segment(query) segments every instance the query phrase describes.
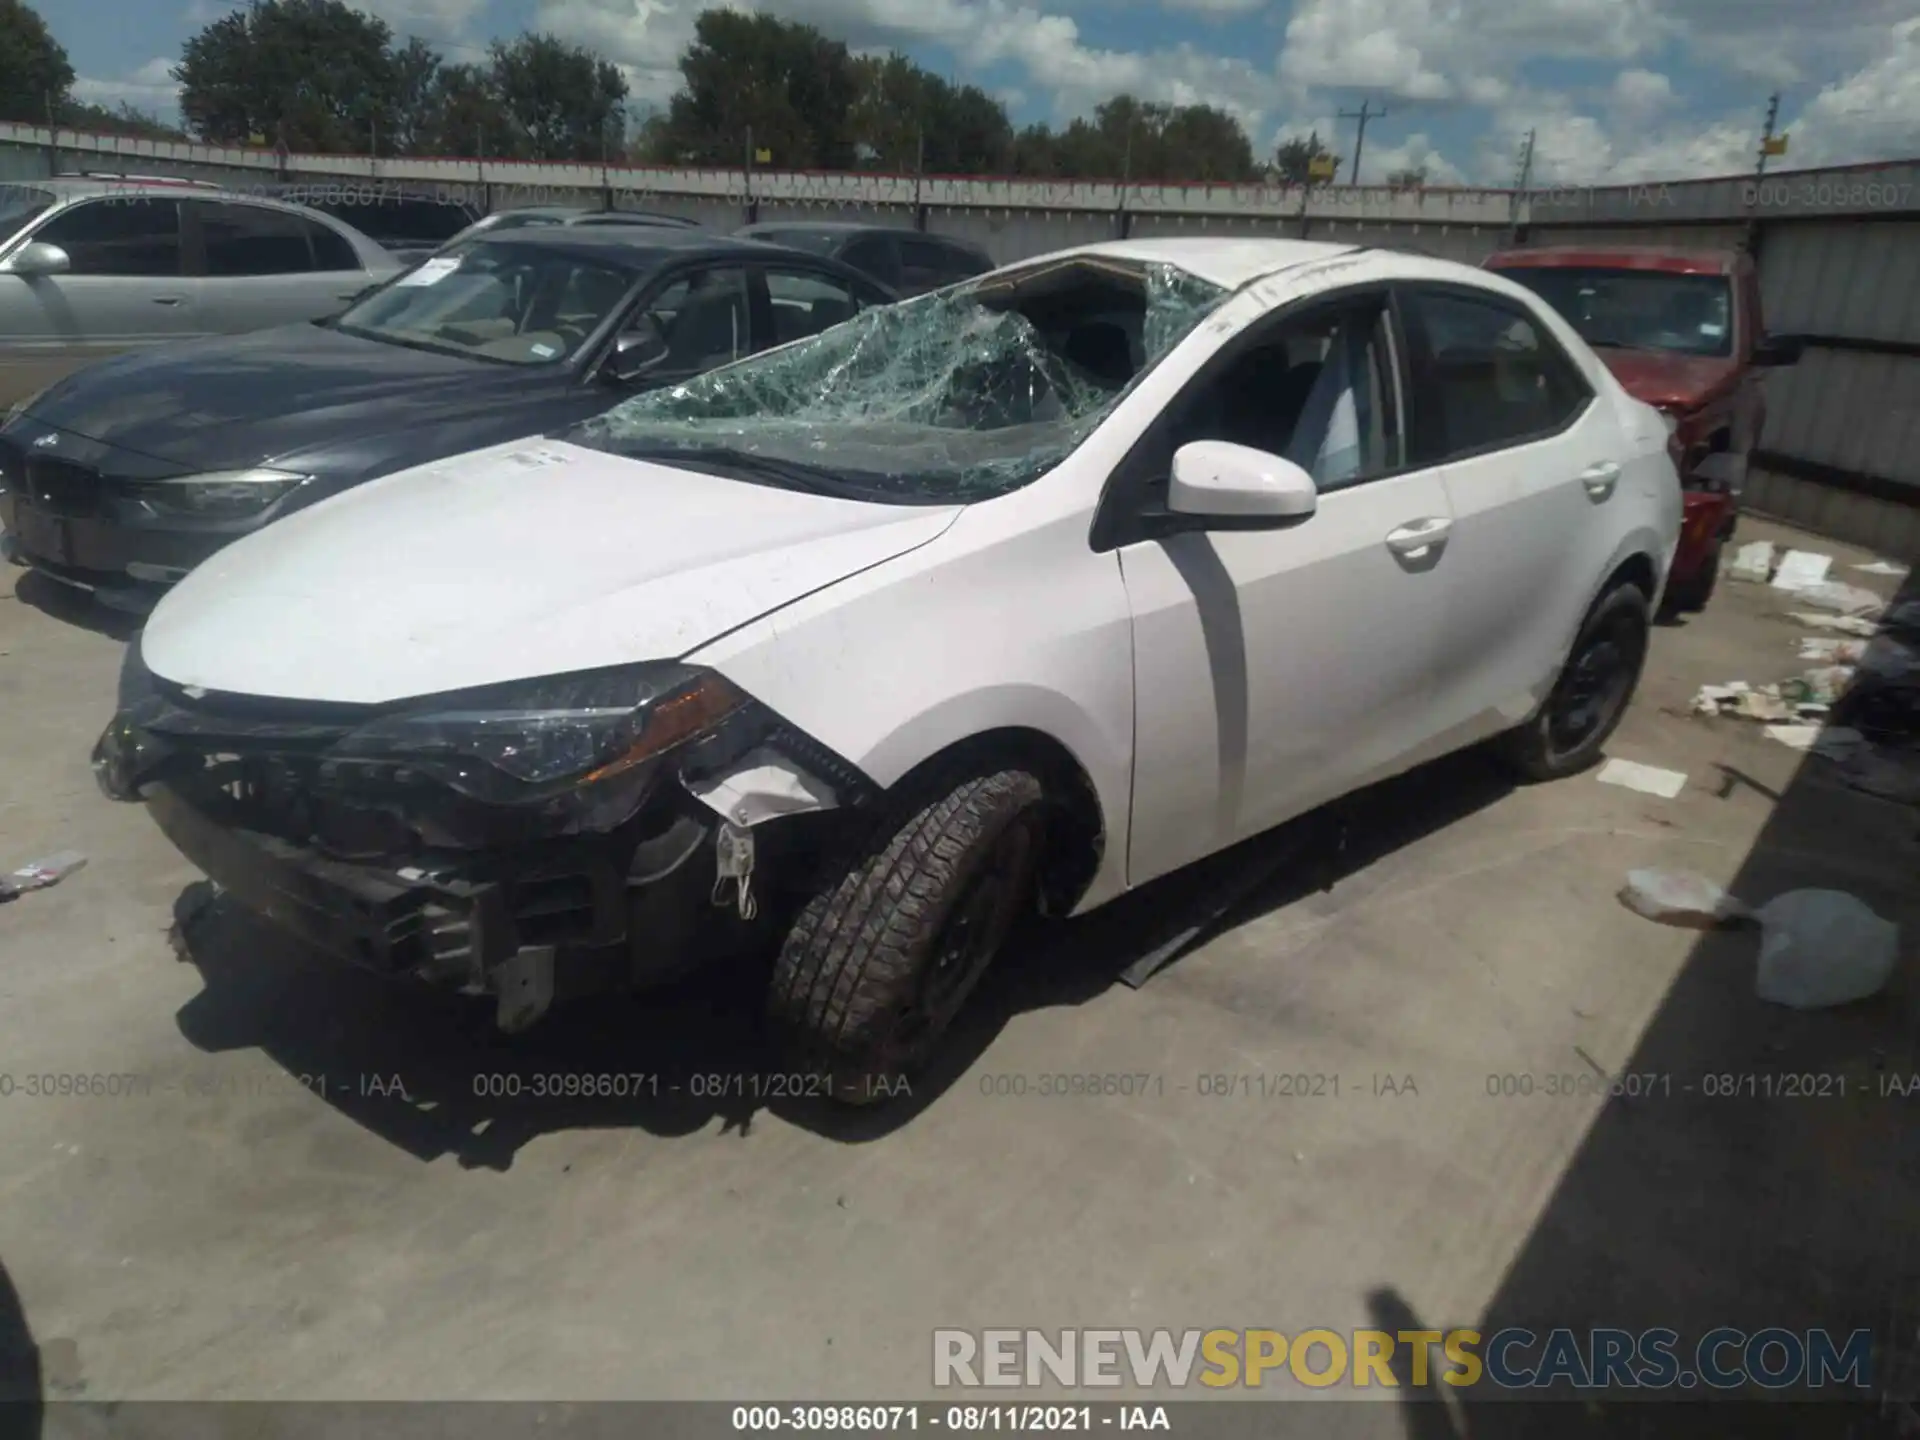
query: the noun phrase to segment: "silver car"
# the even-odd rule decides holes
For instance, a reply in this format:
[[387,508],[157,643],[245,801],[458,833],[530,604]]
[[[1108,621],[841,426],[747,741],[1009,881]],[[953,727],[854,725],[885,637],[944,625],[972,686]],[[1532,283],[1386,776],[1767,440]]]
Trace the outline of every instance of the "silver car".
[[91,176],[0,184],[0,401],[14,399],[98,358],[137,347],[212,335],[231,334],[324,317],[404,265],[358,231],[310,209],[196,182]]

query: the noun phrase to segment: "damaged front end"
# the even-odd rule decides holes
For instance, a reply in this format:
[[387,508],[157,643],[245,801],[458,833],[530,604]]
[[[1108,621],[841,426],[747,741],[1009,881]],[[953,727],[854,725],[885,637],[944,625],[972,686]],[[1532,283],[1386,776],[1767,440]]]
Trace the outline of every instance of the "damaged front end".
[[817,840],[790,819],[858,806],[872,791],[868,779],[710,670],[670,663],[644,664],[417,699],[397,706],[346,706],[208,694],[172,685],[146,671],[137,642],[128,651],[118,712],[94,749],[94,773],[111,798],[143,802],[179,850],[236,900],[325,951],[379,972],[496,997],[501,1029],[523,1030],[563,995],[650,984],[761,938],[797,868],[791,861]]

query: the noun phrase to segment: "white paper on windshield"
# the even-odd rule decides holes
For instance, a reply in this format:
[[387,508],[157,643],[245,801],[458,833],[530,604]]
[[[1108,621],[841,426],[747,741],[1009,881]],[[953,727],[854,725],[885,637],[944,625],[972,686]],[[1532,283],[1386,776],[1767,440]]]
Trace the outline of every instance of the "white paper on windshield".
[[1716,323],[1702,323],[1698,328],[1701,335],[1708,338],[1718,338],[1724,335],[1726,326]]
[[457,257],[428,259],[418,268],[399,279],[395,285],[403,287],[418,287],[434,285],[459,268],[462,261]]

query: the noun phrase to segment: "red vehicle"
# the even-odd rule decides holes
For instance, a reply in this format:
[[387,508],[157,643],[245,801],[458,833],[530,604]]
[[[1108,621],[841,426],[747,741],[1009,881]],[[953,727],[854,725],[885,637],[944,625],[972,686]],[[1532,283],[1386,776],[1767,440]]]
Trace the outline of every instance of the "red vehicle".
[[1668,607],[1675,611],[1700,610],[1713,591],[1724,547],[1734,532],[1749,455],[1758,444],[1766,413],[1761,370],[1798,360],[1798,342],[1765,334],[1756,269],[1751,255],[1734,249],[1697,251],[1627,246],[1571,246],[1510,250],[1490,256],[1484,267],[1500,272],[1546,299],[1577,329],[1630,393],[1669,416],[1675,462],[1686,490],[1685,521],[1668,588]]

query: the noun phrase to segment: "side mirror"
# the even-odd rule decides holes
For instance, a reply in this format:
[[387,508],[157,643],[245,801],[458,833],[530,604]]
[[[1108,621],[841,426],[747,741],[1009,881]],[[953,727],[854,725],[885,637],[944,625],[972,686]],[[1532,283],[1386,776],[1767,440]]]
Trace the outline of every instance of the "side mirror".
[[1317,507],[1317,486],[1306,470],[1291,461],[1248,447],[1221,441],[1198,441],[1184,445],[1174,454],[1168,497],[1168,512],[1201,522],[1196,528],[1243,529],[1277,528],[1312,515]]
[[71,261],[67,252],[57,245],[35,241],[24,245],[6,265],[10,273],[29,278],[65,274],[71,270]]
[[1765,336],[1756,344],[1752,359],[1754,365],[1767,367],[1790,366],[1796,364],[1802,356],[1804,345],[1798,337],[1784,336]]
[[623,382],[637,379],[666,360],[670,352],[667,343],[658,326],[650,317],[637,317],[618,337],[603,372],[611,380]]

